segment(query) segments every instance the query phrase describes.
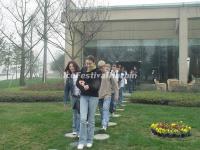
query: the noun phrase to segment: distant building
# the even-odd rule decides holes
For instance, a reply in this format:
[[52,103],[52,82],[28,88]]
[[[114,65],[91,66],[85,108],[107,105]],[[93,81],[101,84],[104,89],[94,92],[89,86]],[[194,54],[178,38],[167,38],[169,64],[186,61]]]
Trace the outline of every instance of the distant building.
[[[150,80],[152,71],[155,68],[158,72],[159,80],[165,81],[169,78],[177,78],[186,83],[188,79],[188,75],[193,75],[200,78],[200,3],[178,3],[176,4],[148,5],[122,6],[109,7],[109,19],[105,21],[103,30],[99,32],[95,38],[86,45],[84,53],[80,55],[80,59],[84,59],[84,56],[90,54],[94,55],[99,59],[103,59],[111,63],[118,61],[130,68],[134,65],[138,67],[141,71],[142,80]],[[80,36],[82,35],[77,32]]]

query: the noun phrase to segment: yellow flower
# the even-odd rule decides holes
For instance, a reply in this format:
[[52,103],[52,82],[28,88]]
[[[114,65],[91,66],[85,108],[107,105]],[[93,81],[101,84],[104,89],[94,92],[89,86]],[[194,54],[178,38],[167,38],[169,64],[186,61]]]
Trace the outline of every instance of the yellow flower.
[[173,126],[176,126],[176,124],[174,123],[170,124]]

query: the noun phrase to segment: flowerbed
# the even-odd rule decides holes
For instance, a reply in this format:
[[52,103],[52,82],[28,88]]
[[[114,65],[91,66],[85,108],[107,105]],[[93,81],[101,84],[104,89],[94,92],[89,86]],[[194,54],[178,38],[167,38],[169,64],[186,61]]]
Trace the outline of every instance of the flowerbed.
[[152,133],[155,135],[163,137],[186,137],[191,135],[191,127],[187,125],[183,124],[182,120],[181,122],[173,123],[162,123],[164,122],[155,123],[151,124],[150,128]]

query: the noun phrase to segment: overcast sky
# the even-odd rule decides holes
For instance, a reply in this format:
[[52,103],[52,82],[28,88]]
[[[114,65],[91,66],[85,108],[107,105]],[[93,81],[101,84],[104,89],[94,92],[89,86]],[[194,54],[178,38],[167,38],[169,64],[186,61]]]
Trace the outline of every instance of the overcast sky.
[[108,0],[110,5],[130,5],[145,4],[153,4],[168,3],[173,3],[188,2],[200,2],[200,0]]

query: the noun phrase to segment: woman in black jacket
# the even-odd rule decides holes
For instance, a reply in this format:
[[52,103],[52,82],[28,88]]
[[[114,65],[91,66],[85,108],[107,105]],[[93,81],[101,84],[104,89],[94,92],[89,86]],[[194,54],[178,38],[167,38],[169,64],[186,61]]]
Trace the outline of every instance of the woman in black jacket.
[[85,145],[89,148],[92,147],[94,134],[95,126],[95,116],[96,108],[98,104],[98,92],[100,87],[101,81],[101,72],[96,66],[94,57],[90,55],[90,56],[87,57],[85,62],[86,66],[82,68],[81,72],[77,81],[77,85],[81,91],[80,106],[80,134],[79,143],[77,148],[79,149],[83,149]]

